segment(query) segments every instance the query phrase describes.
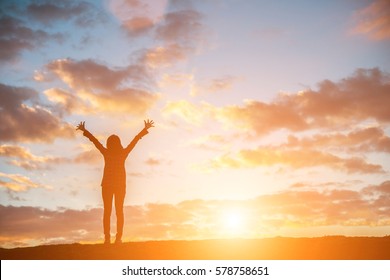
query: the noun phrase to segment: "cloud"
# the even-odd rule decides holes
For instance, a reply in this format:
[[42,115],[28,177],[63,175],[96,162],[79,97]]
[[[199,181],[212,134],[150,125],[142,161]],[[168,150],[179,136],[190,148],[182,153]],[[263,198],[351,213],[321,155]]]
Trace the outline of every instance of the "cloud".
[[[375,227],[390,226],[390,182],[386,181],[380,184],[368,186],[360,190],[338,190],[326,189],[321,191],[305,190],[289,190],[272,194],[262,195],[252,199],[244,200],[189,200],[174,204],[151,203],[144,205],[125,206],[125,240],[150,240],[173,239],[207,239],[233,237],[254,238],[266,235],[283,235],[286,229],[298,229],[304,232],[306,228],[318,226],[327,227],[337,227],[335,234],[347,227],[366,226],[374,233]],[[4,206],[0,205],[0,238],[1,246],[29,245],[48,242],[54,240],[69,243],[82,241],[87,242],[95,242],[102,237],[101,221],[102,217],[102,209],[98,208],[82,210],[73,210],[69,209],[51,210],[32,207],[24,207]],[[236,229],[231,227],[226,219],[232,215],[240,220],[240,227]],[[359,234],[355,229],[354,234]]]
[[206,150],[220,151],[224,151],[229,150],[231,146],[230,145],[232,142],[232,137],[228,136],[225,136],[217,134],[211,134],[194,139],[189,142],[189,146],[198,148]]
[[177,44],[169,44],[169,45],[153,48],[144,51],[141,61],[145,63],[149,66],[153,68],[164,67],[170,67],[178,62],[187,60],[188,56],[193,52],[193,49],[189,47],[185,47],[181,45]]
[[23,147],[14,145],[0,145],[0,157],[10,158],[11,160],[7,163],[29,170],[48,169],[53,164],[67,163],[69,160],[65,158],[61,157],[41,156],[37,156],[33,154],[27,149]]
[[77,163],[81,163],[92,164],[101,163],[102,161],[102,157],[100,153],[99,153],[94,149],[95,150],[90,150],[84,151],[80,153],[74,158],[74,162]]
[[213,170],[221,168],[253,168],[261,166],[265,166],[284,165],[296,169],[312,167],[326,167],[347,172],[348,173],[383,173],[384,171],[381,165],[367,163],[364,159],[359,157],[343,158],[330,153],[307,149],[298,149],[285,150],[269,146],[265,146],[255,149],[247,149],[239,151],[238,153],[234,155],[226,154],[210,160],[202,167],[208,170]]
[[23,175],[19,174],[8,174],[1,172],[0,173],[0,187],[2,187],[14,192],[21,192],[36,188],[48,188],[47,186],[37,183],[31,181],[31,179]]
[[151,33],[156,39],[168,44],[178,44],[189,47],[193,45],[197,40],[201,39],[204,33],[204,27],[202,23],[203,15],[188,5],[185,7],[173,2],[169,2],[169,6],[170,11],[167,11],[168,6],[168,0],[162,0],[154,1],[152,6],[147,0],[133,0],[129,1],[119,0],[109,0],[108,5],[109,9],[114,16],[119,20],[129,36],[139,36]]
[[[390,102],[390,75],[376,68],[374,69],[358,69],[352,76],[345,78],[338,82],[334,82],[327,80],[320,82],[317,90],[309,89],[293,94],[281,94],[274,100],[268,103],[255,100],[246,100],[244,105],[229,105],[221,107],[216,107],[209,104],[194,105],[188,101],[181,101],[167,104],[165,111],[166,115],[175,114],[192,123],[194,119],[206,119],[204,116],[214,119],[227,126],[235,128],[239,131],[244,131],[257,136],[262,136],[278,130],[285,129],[296,132],[318,129],[329,129],[336,130],[345,129],[366,121],[375,121],[380,124],[388,124],[390,120],[390,112],[387,107]],[[191,118],[186,113],[188,108],[191,108]]]
[[192,83],[194,76],[191,74],[180,73],[170,74],[164,73],[166,74],[163,74],[161,79],[158,86],[165,87],[163,88],[168,87],[181,88],[186,86]]
[[44,95],[48,98],[49,101],[53,103],[57,111],[63,113],[69,114],[74,113],[86,113],[92,111],[88,104],[84,103],[82,99],[71,93],[62,89],[56,88],[51,88],[44,91]]
[[59,33],[51,34],[39,29],[35,30],[26,25],[23,21],[8,15],[0,15],[0,61],[7,62],[13,61],[18,58],[21,53],[26,50],[32,50],[37,48],[41,46],[46,42],[50,40],[60,42],[64,39],[63,35]]
[[168,1],[164,0],[155,1],[152,6],[148,1],[142,0],[134,0],[130,1],[118,0],[112,0],[107,3],[110,10],[119,20],[129,36],[142,36],[148,34],[155,40],[156,45],[138,52],[140,56],[140,61],[153,68],[164,67],[170,67],[178,62],[187,60],[189,56],[197,52],[200,46],[206,42],[206,36],[205,27],[203,23],[203,15],[189,5],[181,5],[171,1],[168,6]]
[[16,87],[3,84],[0,84],[0,141],[40,142],[52,142],[56,137],[70,138],[74,136],[74,128],[68,124],[64,122],[57,116],[39,104],[38,94],[35,90],[25,87]]
[[26,14],[31,18],[43,24],[48,25],[57,21],[72,21],[79,26],[84,28],[95,24],[99,22],[103,22],[105,18],[104,18],[102,13],[97,10],[95,6],[90,3],[82,1],[81,2],[67,1],[60,2],[54,3],[48,1],[41,3],[31,3],[27,5],[26,10]]
[[154,166],[171,164],[171,161],[165,157],[161,156],[149,156],[147,160],[145,160],[145,162],[147,165]]
[[90,90],[95,89],[101,91],[106,91],[118,88],[126,82],[130,82],[134,84],[140,84],[147,83],[151,81],[147,71],[144,67],[137,65],[132,65],[125,67],[112,69],[105,65],[94,61],[90,59],[78,61],[70,59],[59,59],[53,61],[46,65],[47,70],[63,81],[73,89],[81,89]]
[[390,3],[386,0],[376,0],[371,2],[369,5],[359,10],[354,14],[354,18],[356,22],[356,25],[352,31],[353,33],[358,34],[363,34],[367,36],[373,40],[386,40],[390,39]]
[[200,106],[195,105],[188,101],[184,100],[177,101],[173,101],[167,102],[166,106],[162,110],[163,115],[167,116],[175,115],[186,121],[188,123],[195,125],[201,125],[207,115],[207,111],[205,110],[208,106],[207,104],[203,104]]
[[131,36],[134,36],[146,33],[149,29],[151,29],[154,25],[153,21],[149,18],[145,17],[134,17],[130,19],[123,22],[123,26],[128,32]]
[[386,135],[382,128],[378,127],[368,127],[361,129],[356,129],[348,133],[317,134],[310,137],[305,137],[300,139],[292,135],[289,136],[287,143],[283,145],[283,147],[294,148],[294,147],[307,148],[331,148],[337,150],[347,150],[350,152],[383,152],[390,153],[390,137]]
[[27,207],[0,206],[0,211],[2,215],[0,223],[2,224],[1,237],[2,242],[14,246],[15,243],[21,245],[36,245],[39,243],[49,243],[53,240],[61,241],[66,240],[73,242],[82,239],[96,239],[101,226],[100,217],[102,214],[102,209],[95,209],[80,211],[67,209],[55,211],[39,208]]
[[308,127],[304,120],[290,107],[276,104],[269,104],[262,102],[251,100],[245,101],[244,106],[233,105],[229,105],[222,107],[216,107],[210,104],[204,102],[198,105],[186,100],[168,102],[162,112],[167,116],[175,115],[192,124],[201,125],[203,121],[215,120],[227,127],[237,129],[237,131],[245,131],[249,133],[254,133],[258,135],[264,135],[278,129],[287,128],[294,131],[304,130]]
[[196,96],[201,95],[205,93],[214,93],[222,91],[226,91],[231,89],[233,85],[239,78],[230,75],[226,75],[219,78],[215,78],[208,81],[194,84],[191,89],[191,94],[192,96]]
[[124,112],[139,115],[143,114],[152,107],[159,97],[143,88],[149,88],[153,85],[153,81],[146,68],[140,65],[130,65],[126,67],[112,69],[105,65],[96,62],[92,60],[87,60],[77,61],[69,59],[60,59],[51,62],[45,66],[48,72],[47,76],[54,75],[54,77],[60,79],[77,94],[71,93],[57,88],[48,90],[44,92],[51,100],[57,102],[57,106],[61,106],[65,112],[74,111],[78,112],[99,111],[117,113],[122,113]]
[[341,182],[332,181],[321,183],[299,182],[295,183],[290,186],[292,188],[337,188],[335,189],[340,188],[352,187],[360,185],[363,182],[359,180],[350,180]]
[[273,103],[269,104],[260,101],[248,100],[243,106],[233,105],[229,105],[217,110],[216,111],[217,118],[223,123],[231,127],[234,127],[243,130],[250,131],[260,136],[271,132],[275,130],[286,129],[293,131],[300,131],[308,129],[309,127],[302,116],[291,107],[286,104]]
[[[229,105],[218,107],[204,102],[197,104],[184,100],[168,102],[163,110],[164,117],[177,117],[192,125],[201,127],[213,121],[213,125],[219,123],[238,139],[254,140],[265,139],[274,132],[282,130],[293,131],[294,135],[288,136],[286,142],[281,144],[265,144],[253,149],[243,148],[234,153],[229,147],[219,150],[222,154],[198,166],[203,170],[208,171],[221,168],[252,168],[260,166],[286,166],[294,168],[325,167],[350,173],[359,173],[368,174],[386,172],[380,164],[367,162],[366,153],[377,152],[389,153],[390,139],[386,134],[384,129],[390,121],[390,116],[387,104],[390,104],[390,75],[377,69],[359,69],[353,75],[338,82],[326,81],[319,83],[318,90],[309,89],[293,94],[281,94],[274,100],[268,103],[254,100],[248,100],[242,105]],[[306,133],[304,137],[298,138],[299,132]],[[373,125],[367,128],[367,122]],[[337,132],[330,134],[329,130]]]
[[390,123],[390,114],[386,104],[390,103],[390,75],[377,69],[359,69],[353,75],[338,82],[334,82],[326,80],[318,84],[319,90],[308,90],[302,91],[296,94],[288,94],[280,95],[272,103],[266,103],[258,101],[248,101],[242,106],[227,106],[219,110],[219,115],[224,122],[232,123],[237,127],[243,127],[254,132],[258,135],[262,135],[280,129],[287,129],[293,131],[302,131],[310,129],[340,128],[350,126],[368,120],[374,120],[380,123]]
[[193,10],[184,10],[174,11],[166,14],[162,23],[157,27],[156,32],[156,38],[165,42],[173,43],[176,42],[180,42],[185,45],[191,45],[195,43],[199,40],[203,39],[204,29],[202,22],[203,15],[197,11],[192,9]]
[[148,165],[154,166],[157,165],[161,165],[162,163],[163,162],[159,159],[152,157],[150,157],[144,162]]
[[150,1],[142,0],[132,0],[128,1],[122,0],[108,0],[108,7],[111,13],[121,22],[123,27],[127,32],[129,36],[137,36],[144,35],[147,33],[162,19],[166,9],[167,4],[168,0],[161,0],[153,1],[153,4],[151,5]]

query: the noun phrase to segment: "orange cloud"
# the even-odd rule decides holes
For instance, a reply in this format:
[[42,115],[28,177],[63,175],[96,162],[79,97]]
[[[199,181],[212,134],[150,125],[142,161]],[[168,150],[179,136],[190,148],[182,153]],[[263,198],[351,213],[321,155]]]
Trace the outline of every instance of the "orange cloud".
[[74,127],[64,122],[50,111],[39,104],[37,92],[29,88],[23,87],[16,87],[0,84],[0,141],[9,141],[30,142],[35,141],[52,142],[56,137],[71,138],[75,135]]
[[386,40],[390,39],[390,5],[389,1],[385,0],[375,0],[368,6],[357,11],[354,16],[355,17],[356,25],[354,29],[353,28],[353,33],[358,34],[363,34],[367,35],[370,39],[375,40]]
[[239,151],[236,155],[232,155],[226,154],[211,160],[201,167],[207,170],[212,170],[222,168],[251,168],[263,166],[285,165],[295,169],[313,167],[326,167],[347,172],[348,173],[382,173],[384,171],[381,165],[367,163],[363,158],[354,157],[352,158],[342,158],[332,154],[315,150],[305,149],[298,149],[285,150],[269,146],[264,146],[256,149]]
[[187,47],[177,44],[170,44],[164,47],[163,46],[147,50],[141,59],[144,62],[149,66],[153,68],[162,67],[170,67],[175,63],[181,61],[185,61],[188,57],[189,54],[193,51],[191,48]]
[[192,74],[177,73],[175,74],[163,74],[161,81],[159,83],[160,86],[163,87],[173,87],[178,88],[183,87],[187,85],[191,84],[194,78]]
[[151,81],[147,69],[139,65],[131,65],[121,68],[112,69],[105,65],[96,62],[90,59],[86,60],[77,61],[70,59],[59,59],[53,61],[46,65],[46,69],[67,84],[73,89],[81,89],[90,90],[95,89],[101,91],[107,91],[112,90],[125,85],[123,84],[129,80],[134,84],[140,84]]
[[85,102],[77,96],[67,91],[57,88],[52,88],[44,91],[44,94],[48,99],[50,101],[57,106],[57,110],[68,114],[73,113],[85,113],[90,112],[92,108],[90,108],[89,104]]
[[123,27],[127,30],[130,35],[136,35],[143,34],[154,26],[153,22],[150,18],[146,17],[134,17],[132,18],[124,21],[123,23]]
[[162,160],[161,159],[153,158],[155,157],[150,157],[144,162],[147,164],[153,166],[162,164]]
[[[178,44],[183,48],[187,48],[191,47],[203,40],[204,30],[204,26],[202,22],[203,17],[201,13],[190,7],[192,5],[185,5],[184,10],[180,2],[173,1],[169,2],[165,0],[154,1],[152,6],[147,0],[133,0],[129,1],[119,0],[110,0],[108,3],[109,8],[113,15],[118,18],[124,28],[130,36],[138,36],[152,33],[154,38],[168,45]],[[169,3],[169,12],[166,11]]]
[[[138,65],[132,65],[122,68],[112,69],[104,65],[90,60],[76,61],[68,59],[54,60],[46,66],[47,70],[65,83],[74,90],[78,95],[58,89],[51,89],[44,92],[51,101],[56,101],[58,106],[62,107],[65,111],[76,110],[76,112],[87,112],[91,110],[118,113],[124,112],[139,115],[143,114],[152,107],[159,97],[145,89],[142,89],[154,83],[145,67]],[[131,82],[132,86],[127,85]]]
[[[338,82],[334,82],[327,80],[318,84],[319,90],[310,89],[293,94],[281,94],[273,101],[269,103],[253,100],[247,100],[242,106],[232,105],[217,107],[207,104],[196,105],[186,101],[181,101],[169,104],[164,112],[175,114],[192,123],[191,119],[200,119],[205,116],[216,120],[230,127],[256,135],[261,136],[277,130],[285,129],[296,132],[317,129],[344,129],[368,120],[374,120],[380,124],[386,124],[390,122],[390,114],[386,104],[390,104],[390,75],[377,69],[358,69],[353,75]],[[192,108],[192,118],[185,114],[187,108]]]
[[0,145],[0,157],[4,157],[12,159],[7,163],[29,170],[46,169],[50,168],[50,165],[70,162],[70,160],[62,157],[39,156],[33,155],[30,151],[25,148],[20,146],[10,145]]
[[195,105],[185,100],[178,101],[172,101],[167,103],[162,112],[166,116],[175,115],[183,119],[187,122],[194,125],[200,125],[208,114],[206,109],[208,106],[207,104],[203,104],[200,106]]
[[83,163],[92,164],[101,163],[102,159],[102,158],[101,154],[97,153],[95,149],[92,150],[84,151],[80,153],[74,158],[74,162],[77,163]]
[[37,183],[31,181],[31,179],[23,175],[17,174],[9,174],[0,172],[0,187],[2,187],[15,192],[21,192],[36,188],[48,188],[47,186]]
[[[228,147],[222,150],[223,154],[198,167],[207,171],[224,167],[231,168],[245,168],[263,166],[285,165],[293,168],[326,167],[351,173],[384,173],[383,167],[379,164],[367,162],[362,153],[379,152],[390,152],[390,139],[383,129],[390,121],[390,115],[386,105],[390,103],[390,75],[377,69],[365,70],[359,69],[353,75],[338,82],[325,81],[320,83],[318,90],[308,90],[293,94],[282,94],[272,102],[268,103],[253,100],[247,101],[243,106],[233,105],[218,107],[206,103],[196,104],[183,100],[168,103],[162,112],[167,116],[176,116],[193,125],[200,126],[212,120],[229,128],[237,138],[249,137],[254,140],[276,131],[284,129],[296,132],[310,132],[310,136],[300,138],[294,135],[288,136],[287,142],[277,145],[264,145],[254,149],[243,149],[235,153],[230,151]],[[363,128],[355,128],[363,125],[367,121],[374,122],[375,126]],[[201,143],[192,143],[198,147],[208,147]],[[329,133],[329,129],[343,132]],[[353,154],[347,158],[343,153]]]
[[350,152],[383,152],[390,153],[390,139],[380,127],[370,127],[362,129],[357,129],[345,134],[341,133],[325,134],[317,134],[310,137],[305,137],[300,139],[291,135],[288,138],[288,142],[282,146],[284,147],[293,148],[293,147],[312,148],[316,149],[325,147],[337,150],[347,150]]
[[228,106],[221,109],[219,115],[224,122],[230,122],[234,124],[238,127],[244,127],[259,135],[283,128],[294,131],[301,131],[310,129],[325,128],[341,128],[353,125],[363,121],[373,119],[380,123],[386,123],[390,122],[390,115],[386,105],[390,103],[390,75],[377,69],[364,70],[360,69],[355,72],[353,76],[346,78],[339,82],[324,81],[320,83],[318,91],[312,90],[307,90],[297,93],[299,94],[280,95],[276,100],[269,104],[257,101],[249,101],[243,106]]
[[150,1],[142,0],[132,0],[128,1],[122,0],[111,0],[107,1],[110,12],[122,23],[123,28],[127,31],[128,35],[133,36],[137,36],[146,34],[149,31],[157,24],[162,20],[167,4],[168,0],[160,0],[154,1],[152,5]]
[[191,94],[192,96],[196,96],[201,95],[205,93],[214,93],[216,92],[230,90],[235,82],[239,79],[238,78],[233,76],[227,75],[226,75],[219,78],[212,79],[206,82],[198,83],[197,83],[193,86],[191,90]]
[[[231,200],[190,200],[175,204],[163,204],[157,203],[135,206],[125,206],[125,239],[136,240],[187,239],[208,239],[229,237],[234,228],[226,229],[232,224],[226,224],[226,218],[233,214],[235,218],[239,218],[241,223],[236,236],[253,238],[268,235],[280,235],[287,229],[299,227],[304,232],[305,228],[318,226],[341,227],[368,226],[375,233],[375,227],[381,227],[390,225],[390,182],[386,181],[381,184],[368,186],[360,190],[344,189],[340,190],[324,189],[320,191],[307,190],[303,191],[288,190],[273,194],[263,195],[253,199],[235,201]],[[68,209],[52,210],[30,207],[24,207],[4,206],[0,205],[0,214],[2,226],[0,233],[0,244],[7,247],[55,242],[59,243],[88,242],[95,242],[102,237],[101,219],[102,215],[102,209],[75,210]]]
[[[151,68],[169,67],[178,62],[187,60],[189,56],[198,51],[198,46],[206,42],[205,29],[202,21],[203,17],[201,13],[192,8],[186,2],[184,10],[182,3],[163,0],[155,1],[152,6],[148,1],[142,0],[134,0],[130,1],[118,0],[110,0],[108,4],[110,11],[118,18],[128,35],[133,36],[149,35],[156,40],[156,46],[146,49],[138,51],[139,58],[139,62]],[[169,3],[169,13],[167,11]]]
[[244,106],[230,105],[217,110],[217,116],[221,122],[237,128],[252,132],[258,135],[263,135],[272,131],[285,128],[294,131],[300,131],[308,129],[309,127],[304,118],[290,106],[283,104],[273,103],[269,104],[253,100],[251,101],[246,101]]

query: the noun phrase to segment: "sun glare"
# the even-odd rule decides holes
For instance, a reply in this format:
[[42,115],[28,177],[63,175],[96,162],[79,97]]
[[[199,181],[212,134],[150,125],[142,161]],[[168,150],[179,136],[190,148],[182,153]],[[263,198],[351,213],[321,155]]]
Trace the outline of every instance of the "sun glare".
[[243,231],[245,225],[244,224],[244,217],[242,213],[240,211],[236,210],[232,210],[224,213],[222,217],[222,221],[224,228],[230,232],[238,233],[239,232]]
[[240,226],[242,221],[242,220],[241,216],[237,213],[229,213],[225,218],[225,223],[227,227],[232,228],[236,228]]

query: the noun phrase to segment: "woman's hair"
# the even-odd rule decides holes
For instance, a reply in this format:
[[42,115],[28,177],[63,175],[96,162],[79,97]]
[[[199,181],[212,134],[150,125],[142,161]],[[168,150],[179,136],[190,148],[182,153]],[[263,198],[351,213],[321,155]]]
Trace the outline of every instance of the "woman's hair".
[[123,149],[120,138],[116,135],[112,135],[108,137],[106,144],[108,150],[119,150]]

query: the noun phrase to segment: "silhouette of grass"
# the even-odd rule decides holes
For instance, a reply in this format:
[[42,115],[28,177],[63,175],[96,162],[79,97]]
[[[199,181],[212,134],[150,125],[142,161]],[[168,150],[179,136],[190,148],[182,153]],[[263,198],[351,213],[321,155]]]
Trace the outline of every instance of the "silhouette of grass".
[[208,260],[219,259],[223,260],[234,259],[249,260],[258,259],[281,260],[369,260],[390,259],[390,236],[382,237],[360,237],[326,236],[313,238],[293,238],[281,237],[257,239],[198,240],[188,241],[179,240],[173,241],[160,241],[130,242],[119,245],[87,244],[78,244],[45,245],[33,247],[8,249],[0,248],[0,259],[39,259],[46,260],[50,259],[92,260],[130,259],[145,260]]

